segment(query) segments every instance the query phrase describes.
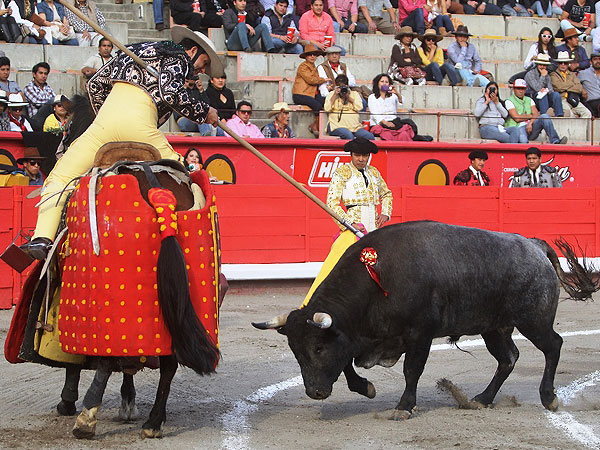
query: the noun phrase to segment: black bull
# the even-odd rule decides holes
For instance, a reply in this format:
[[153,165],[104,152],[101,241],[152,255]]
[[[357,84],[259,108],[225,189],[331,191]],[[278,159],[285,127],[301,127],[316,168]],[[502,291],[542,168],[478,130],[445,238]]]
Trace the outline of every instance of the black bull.
[[[404,354],[405,390],[396,408],[396,418],[408,418],[416,404],[416,387],[426,362],[433,339],[448,336],[455,342],[460,336],[481,334],[489,351],[498,362],[498,368],[488,387],[472,400],[484,405],[490,405],[502,384],[511,372],[519,354],[511,336],[515,327],[545,354],[545,365],[540,390],[541,403],[549,410],[556,410],[558,404],[553,385],[563,339],[553,329],[561,283],[572,298],[585,299],[598,289],[586,267],[579,265],[570,247],[562,241],[557,241],[573,270],[573,281],[567,281],[554,251],[545,241],[509,234],[431,222],[410,222],[389,226],[369,234],[348,249],[328,276],[318,288],[307,306],[267,322],[255,324],[258,328],[275,328],[288,337],[288,343],[299,363],[307,395],[314,399],[325,399],[331,394],[333,384],[344,369],[346,376],[354,374],[352,363],[365,368],[380,365],[390,368]],[[379,254],[374,270],[380,275],[381,288],[371,277],[360,259],[361,251],[369,246]]]

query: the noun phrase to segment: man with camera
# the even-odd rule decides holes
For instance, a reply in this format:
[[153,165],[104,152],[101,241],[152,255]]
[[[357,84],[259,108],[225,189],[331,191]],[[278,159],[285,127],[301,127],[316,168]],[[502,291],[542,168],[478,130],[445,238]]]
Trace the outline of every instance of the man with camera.
[[363,127],[359,119],[359,112],[363,106],[362,99],[359,93],[351,90],[348,85],[348,77],[342,74],[335,77],[335,88],[326,96],[324,107],[325,111],[329,113],[328,124],[328,135],[337,136],[343,139],[350,140],[359,137],[370,140],[374,140],[374,135],[365,129]]

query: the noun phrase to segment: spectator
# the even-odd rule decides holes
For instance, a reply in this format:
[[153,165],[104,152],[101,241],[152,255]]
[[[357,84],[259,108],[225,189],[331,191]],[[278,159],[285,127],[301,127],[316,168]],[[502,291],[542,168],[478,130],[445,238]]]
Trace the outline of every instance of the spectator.
[[40,156],[38,149],[34,147],[26,147],[24,151],[24,156],[16,160],[17,164],[23,164],[23,169],[15,172],[25,175],[29,177],[29,185],[39,186],[43,185],[44,179],[43,175],[40,170],[40,164],[45,158]]
[[328,47],[325,51],[326,60],[318,66],[318,76],[323,79],[327,79],[327,82],[323,83],[319,86],[319,92],[321,96],[326,97],[335,87],[335,79],[338,75],[343,74],[347,76],[348,80],[348,86],[352,88],[356,86],[356,81],[354,76],[345,63],[340,62],[341,50],[338,46]]
[[[211,125],[203,123],[201,124],[188,119],[180,114],[176,113],[175,116],[176,121],[181,131],[186,132],[198,132],[203,136],[211,136]],[[184,88],[188,96],[195,102],[200,102],[209,103],[208,98],[203,91],[203,85],[201,80],[197,77],[193,77],[185,79],[185,86]]]
[[29,103],[28,108],[28,117],[33,117],[44,103],[54,100],[56,94],[47,82],[48,74],[49,76],[50,66],[45,62],[41,62],[33,66],[32,71],[33,75],[33,79],[27,84],[23,90],[23,95],[25,99]]
[[454,86],[460,82],[460,78],[453,65],[444,61],[444,52],[437,44],[443,37],[436,34],[434,29],[429,29],[419,38],[421,45],[417,50],[420,57],[426,73],[426,79],[429,81],[434,81],[439,85],[441,85],[445,76],[447,76],[451,86]]
[[[291,54],[299,54],[303,51],[302,47],[298,42],[297,27],[298,29],[298,17],[292,13],[287,13],[288,5],[288,0],[276,0],[275,4],[272,8],[268,9],[262,19],[262,23],[266,25],[268,29],[276,50],[280,52],[282,49],[284,53]],[[290,38],[288,31],[290,29],[294,29],[294,35]]]
[[582,84],[584,91],[588,94],[585,103],[595,117],[600,117],[600,53],[591,53],[591,67],[588,68],[579,72],[578,77]]
[[[553,15],[553,9],[552,0],[537,0],[531,4],[530,8],[536,12],[539,17],[547,17],[551,18]],[[562,8],[559,13],[562,13]]]
[[328,94],[325,100],[324,109],[329,113],[328,118],[328,135],[337,136],[346,140],[350,140],[359,137],[370,140],[376,139],[373,134],[364,129],[359,119],[359,111],[363,108],[362,99],[359,93],[351,90],[348,85],[348,77],[342,74],[337,76],[335,80],[336,88]]
[[433,29],[439,34],[443,36],[450,35],[455,29],[450,17],[449,12],[447,9],[447,3],[453,3],[445,0],[427,0],[425,6],[426,11],[430,14],[425,18],[428,22],[432,22]]
[[7,113],[8,101],[8,96],[5,90],[0,90],[0,131],[11,131],[10,126],[10,121]]
[[203,161],[200,153],[197,148],[192,147],[187,150],[184,156],[184,161],[187,169],[191,172],[202,169],[203,165]]
[[277,51],[272,41],[267,25],[259,23],[260,19],[252,22],[245,10],[246,6],[246,0],[233,0],[233,8],[227,9],[223,15],[223,25],[226,37],[226,44],[228,49],[234,51],[244,50],[246,52],[252,52],[252,46],[260,40],[264,49],[269,52],[275,52]]
[[23,100],[20,94],[16,93],[11,93],[13,94],[9,94],[8,101],[8,110],[7,112],[10,123],[10,131],[16,131],[20,132],[29,131],[33,131],[31,126],[28,121],[23,115],[23,111],[25,107],[28,103]]
[[111,41],[103,37],[99,42],[98,47],[98,53],[91,56],[86,60],[81,70],[82,73],[85,77],[87,79],[91,78],[97,71],[99,69],[112,58],[113,45]]
[[252,103],[243,100],[238,103],[235,115],[225,123],[235,133],[242,137],[249,138],[265,138],[258,127],[250,122],[250,118],[252,114]]
[[[307,44],[304,52],[298,56],[306,60],[299,65],[292,90],[292,96],[295,104],[309,106],[314,113],[314,118],[313,123],[309,126],[309,130],[315,137],[319,137],[319,112],[323,107],[325,99],[318,92],[318,86],[328,81],[327,79],[319,77],[317,68],[314,64],[318,56],[323,56],[324,52],[311,44]],[[334,80],[328,80],[333,84]]]
[[[306,12],[311,10],[311,0],[295,0],[295,1],[296,6],[295,13],[298,17],[300,17]],[[323,10],[328,12],[329,8],[328,1],[324,0],[323,3]]]
[[527,86],[526,95],[533,99],[537,107],[541,114],[546,113],[551,106],[555,116],[560,117],[564,115],[560,94],[554,91],[548,68],[551,63],[548,55],[542,53],[537,55],[533,61],[537,67],[526,72],[525,79]]
[[[532,44],[524,61],[524,69],[529,70],[535,67],[533,60],[538,54],[543,53],[548,55],[552,59],[556,58],[558,54],[554,44],[554,35],[550,28],[546,27],[543,27],[538,34],[538,40],[536,43]],[[525,77],[525,73],[523,73],[519,78]],[[548,71],[554,71],[551,66]]]
[[65,107],[62,103],[62,95],[56,95],[52,104],[53,108],[53,112],[48,116],[44,122],[43,127],[43,132],[50,132],[54,134],[61,135],[66,131],[66,124],[68,116],[68,112]]
[[274,121],[264,126],[261,131],[266,138],[295,138],[296,136],[289,125],[290,114],[291,110],[286,102],[279,102],[274,104],[272,110],[268,114],[269,119],[275,115]]
[[468,156],[471,162],[469,167],[456,175],[453,181],[453,185],[468,186],[490,186],[490,180],[487,174],[483,170],[485,163],[488,158],[487,152],[480,150],[473,150]]
[[392,79],[408,85],[416,84],[423,85],[426,83],[426,73],[421,69],[422,62],[416,47],[413,43],[413,40],[416,35],[409,26],[403,26],[395,37],[395,39],[401,41],[394,44],[392,51],[390,63],[388,69],[388,73]]
[[[77,17],[74,13],[67,9],[65,12],[68,22],[72,25],[76,34],[78,42],[80,46],[98,46],[99,42],[102,37],[99,33],[95,32],[93,28],[85,22]],[[93,0],[65,0],[71,2],[79,11],[102,29],[105,30],[106,26],[105,18]]]
[[392,82],[391,77],[387,74],[383,73],[376,76],[373,80],[372,93],[368,99],[368,107],[370,114],[370,126],[380,125],[387,128],[394,128],[395,126],[392,121],[397,118],[397,112],[402,105],[400,97]]
[[574,27],[565,31],[563,41],[564,43],[557,47],[555,51],[567,51],[574,61],[569,64],[569,70],[576,72],[586,69],[591,65],[584,47],[579,45],[578,32]]
[[505,123],[505,127],[508,133],[516,140],[513,136],[518,136],[518,142],[525,143],[537,139],[543,128],[551,144],[567,144],[567,136],[560,138],[557,133],[550,118],[547,114],[539,114],[534,102],[530,97],[525,96],[525,92],[527,87],[525,80],[521,79],[517,79],[512,86],[513,90],[513,94],[504,102],[509,115]]
[[260,0],[247,0],[245,11],[247,15],[246,19],[250,21],[250,23],[256,23],[256,24],[260,23],[262,18],[266,12]]
[[[230,89],[226,87],[226,74],[223,72],[215,76],[210,79],[209,85],[205,92],[210,106],[216,109],[220,119],[228,120],[233,116],[236,109],[234,95]],[[211,126],[211,135],[224,136],[223,130],[219,127],[215,127]]]
[[502,143],[518,143],[518,136],[515,132],[511,136],[504,127],[505,120],[508,118],[508,112],[502,102],[499,95],[499,88],[497,82],[491,82],[484,88],[484,95],[477,100],[474,111],[474,116],[478,119],[479,125],[479,132],[482,139],[486,139],[495,140]]
[[560,17],[562,14],[564,5],[566,4],[568,0],[556,0],[552,1],[552,10],[553,14],[557,17]]
[[502,9],[497,5],[479,0],[460,0],[463,6],[465,14],[493,15],[502,16]]
[[[393,34],[399,31],[400,27],[395,16],[394,10],[389,0],[358,0],[359,14],[359,22],[367,26],[368,28],[368,32],[372,34],[378,31],[384,34]],[[389,19],[382,17],[384,8],[388,12]]]
[[69,23],[65,13],[65,7],[60,3],[55,3],[54,0],[43,0],[37,4],[38,12],[40,17],[44,22],[44,27],[47,33],[46,40],[51,41],[53,45],[66,45],[77,46],[78,44],[74,29]]
[[591,118],[592,114],[583,103],[584,98],[586,94],[580,81],[577,77],[575,73],[568,70],[568,63],[572,61],[567,52],[560,52],[555,61],[558,65],[558,69],[550,75],[555,93],[558,93],[561,99],[563,110],[570,111],[578,117],[585,118]]
[[3,55],[0,59],[0,89],[4,90],[7,94],[16,93],[22,93],[21,89],[18,84],[14,81],[9,81],[11,63],[9,58]]
[[[426,7],[431,9],[425,0],[398,0],[398,22],[401,28],[407,26],[419,34],[423,34],[425,31],[425,23],[424,12]],[[429,16],[430,11],[427,12]]]
[[555,168],[548,165],[541,165],[541,151],[535,147],[529,147],[525,153],[527,165],[514,173],[514,175],[509,187],[538,188],[558,188],[562,187],[562,182]]
[[220,28],[223,24],[223,18],[226,6],[223,0],[170,0],[170,7],[171,15],[175,24],[184,25],[195,31],[199,31],[206,27],[213,27]]
[[353,34],[358,33],[368,33],[368,28],[365,24],[358,22],[358,0],[331,0],[330,3],[329,12],[333,19],[333,24],[335,32],[341,32],[346,30]]
[[[323,0],[311,0],[311,9],[303,14],[300,19],[299,24],[300,38],[304,41],[313,45],[323,51],[329,46],[335,45],[336,41],[332,18],[328,14],[323,12]],[[345,49],[338,45],[341,49],[341,56],[345,55]],[[325,36],[328,36],[329,41],[326,42]]]
[[6,2],[3,2],[2,5],[3,6],[0,10],[0,39],[4,40],[8,43],[12,43],[23,40],[20,29],[16,22],[14,17],[12,17],[12,8],[6,6]]
[[511,16],[530,17],[534,12],[529,1],[530,0],[498,0],[497,6],[501,8],[502,14],[506,16]]
[[[17,24],[21,27],[22,37],[15,42],[19,43],[20,42],[38,44],[48,44],[48,41],[45,39],[46,31],[41,28],[45,21],[39,16],[37,14],[37,10],[35,2],[27,2],[27,6],[23,0],[10,0],[8,7],[11,11],[11,15]],[[25,37],[24,32],[28,29],[28,33]]]
[[566,4],[563,7],[560,24],[561,29],[564,33],[565,39],[567,35],[566,31],[570,30],[577,31],[577,35],[579,35],[579,40],[584,41],[591,41],[595,24],[595,16],[594,2],[591,0],[568,0]]
[[[266,13],[269,9],[273,9],[276,3],[276,0],[261,0],[261,4],[262,4],[266,15]],[[286,14],[293,14],[297,16],[298,16],[302,15],[296,11],[296,14],[294,11],[294,0],[289,0],[289,3],[287,9]],[[307,6],[307,10],[309,8],[308,4]]]
[[445,2],[446,8],[448,13],[453,14],[465,14],[464,8],[462,4],[457,0],[445,0]]
[[468,27],[460,25],[454,33],[456,40],[448,48],[448,59],[452,63],[468,86],[475,86],[479,85],[485,87],[490,81],[481,74],[482,65],[477,50],[474,45],[468,42],[469,37],[472,36],[468,31]]

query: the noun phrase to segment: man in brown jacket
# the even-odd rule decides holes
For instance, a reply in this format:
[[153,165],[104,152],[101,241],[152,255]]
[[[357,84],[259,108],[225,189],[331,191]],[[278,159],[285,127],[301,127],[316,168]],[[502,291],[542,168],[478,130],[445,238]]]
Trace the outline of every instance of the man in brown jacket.
[[557,70],[550,75],[552,83],[553,89],[560,94],[563,107],[566,114],[570,109],[575,116],[583,118],[591,118],[591,112],[583,105],[582,100],[586,99],[587,95],[580,81],[577,77],[576,73],[569,70],[568,64],[573,61],[568,52],[564,51],[560,51],[554,61],[558,66]]

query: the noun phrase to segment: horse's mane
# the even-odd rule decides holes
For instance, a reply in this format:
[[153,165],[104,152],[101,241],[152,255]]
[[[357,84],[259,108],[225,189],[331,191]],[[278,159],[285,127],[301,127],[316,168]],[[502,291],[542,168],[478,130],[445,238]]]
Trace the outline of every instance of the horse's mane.
[[76,95],[71,98],[71,104],[69,108],[70,117],[67,135],[64,137],[63,144],[65,149],[76,139],[83,134],[83,133],[91,124],[95,118],[95,114],[91,106],[91,104],[87,96]]

